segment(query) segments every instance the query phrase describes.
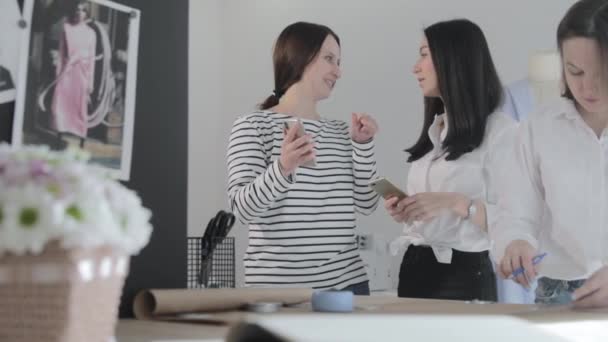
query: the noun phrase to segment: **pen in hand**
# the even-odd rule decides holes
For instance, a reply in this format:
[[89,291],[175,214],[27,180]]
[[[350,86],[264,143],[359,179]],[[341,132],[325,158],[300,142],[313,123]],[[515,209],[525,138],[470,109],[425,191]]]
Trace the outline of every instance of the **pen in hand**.
[[[523,266],[522,266],[513,271],[512,274],[506,279],[512,279],[516,277],[525,272],[525,270]],[[532,264],[535,265],[536,265],[541,262],[543,258],[548,254],[546,252],[535,256],[532,260]]]

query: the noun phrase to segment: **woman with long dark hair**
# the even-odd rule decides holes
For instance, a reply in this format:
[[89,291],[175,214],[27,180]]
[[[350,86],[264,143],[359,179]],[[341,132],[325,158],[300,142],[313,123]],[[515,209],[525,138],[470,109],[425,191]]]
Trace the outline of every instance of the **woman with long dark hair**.
[[501,102],[502,88],[483,33],[477,25],[467,20],[453,20],[436,23],[426,28],[419,50],[420,57],[413,70],[424,95],[425,110],[422,131],[417,142],[406,150],[410,155],[408,160],[411,164],[407,184],[408,197],[403,199],[391,198],[385,201],[385,206],[396,222],[405,223],[404,234],[393,243],[393,247],[406,248],[399,276],[398,296],[403,297],[472,300],[496,300],[495,276],[488,252],[491,246],[486,229],[497,220],[497,196],[496,185],[514,137],[515,122],[506,115],[496,112]]
[[[262,103],[259,110],[237,119],[233,126],[228,149],[228,193],[232,212],[249,227],[249,243],[245,256],[245,281],[248,286],[279,287],[308,287],[318,289],[346,289],[360,295],[369,293],[368,278],[355,240],[356,212],[370,214],[377,207],[378,197],[367,184],[376,176],[373,138],[378,126],[369,115],[353,113],[351,127],[345,122],[322,117],[317,110],[318,102],[329,97],[341,74],[340,38],[330,29],[322,25],[299,22],[288,26],[281,32],[274,46],[273,58],[275,83],[273,94]],[[287,122],[300,121],[286,128]],[[299,135],[303,128],[306,134]]]

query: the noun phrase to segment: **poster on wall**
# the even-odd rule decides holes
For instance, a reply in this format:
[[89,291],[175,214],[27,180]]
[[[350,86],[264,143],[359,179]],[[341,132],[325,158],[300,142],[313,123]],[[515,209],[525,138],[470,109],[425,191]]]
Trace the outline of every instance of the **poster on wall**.
[[8,102],[14,101],[16,96],[16,85],[17,81],[16,76],[18,71],[19,57],[19,47],[20,43],[19,39],[21,30],[19,26],[21,17],[20,9],[17,0],[2,0],[0,3],[0,104]]
[[18,84],[15,114],[12,133],[14,145],[46,145],[55,150],[62,150],[71,146],[85,149],[91,155],[91,162],[104,168],[117,179],[128,180],[130,173],[135,107],[140,11],[111,1],[103,0],[25,0],[23,14],[26,25],[21,31],[21,56],[27,56],[27,63],[21,63],[19,70],[19,79],[23,81]]

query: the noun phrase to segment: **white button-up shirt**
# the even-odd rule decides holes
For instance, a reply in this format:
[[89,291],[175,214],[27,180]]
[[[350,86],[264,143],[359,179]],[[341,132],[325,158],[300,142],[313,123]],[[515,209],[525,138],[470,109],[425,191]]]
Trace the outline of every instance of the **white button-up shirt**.
[[547,252],[546,256],[538,266],[539,275],[557,279],[570,280],[586,278],[608,261],[608,130],[604,130],[600,138],[584,121],[571,100],[562,99],[530,116],[529,121],[523,124],[519,133],[515,151],[516,163],[510,176],[505,183],[507,192],[501,199],[504,203],[498,225],[490,228],[490,233],[495,242],[493,253],[497,260],[501,260],[505,249],[511,241],[518,239],[526,240],[541,252]]
[[[494,224],[497,216],[497,184],[508,163],[507,158],[512,150],[516,132],[516,122],[505,114],[497,112],[488,116],[484,139],[481,145],[472,151],[461,156],[457,160],[447,161],[441,144],[449,129],[445,115],[438,115],[427,132],[435,148],[420,159],[412,163],[407,180],[407,192],[411,195],[423,192],[456,192],[461,193],[474,200],[480,200],[485,203],[488,225]],[[467,252],[477,252],[489,250],[491,246],[487,233],[468,219],[464,219],[452,212],[447,210],[440,215],[426,222],[415,221],[411,224],[405,224],[403,235],[397,238],[391,245],[391,250],[394,255],[402,248],[407,248],[410,244],[431,246],[439,263],[451,263],[452,249]],[[442,131],[440,122],[445,122]]]

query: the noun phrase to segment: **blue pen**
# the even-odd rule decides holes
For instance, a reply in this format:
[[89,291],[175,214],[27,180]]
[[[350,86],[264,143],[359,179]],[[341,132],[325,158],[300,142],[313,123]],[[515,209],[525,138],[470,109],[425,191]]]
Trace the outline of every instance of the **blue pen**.
[[[510,279],[514,278],[525,272],[525,270],[522,266],[513,271],[511,275],[507,278]],[[543,258],[548,254],[546,252],[535,256],[532,260],[532,264],[535,265],[541,262]]]

